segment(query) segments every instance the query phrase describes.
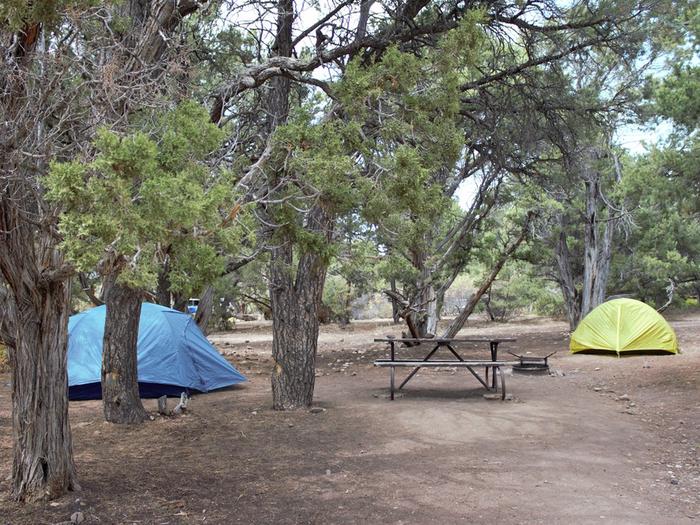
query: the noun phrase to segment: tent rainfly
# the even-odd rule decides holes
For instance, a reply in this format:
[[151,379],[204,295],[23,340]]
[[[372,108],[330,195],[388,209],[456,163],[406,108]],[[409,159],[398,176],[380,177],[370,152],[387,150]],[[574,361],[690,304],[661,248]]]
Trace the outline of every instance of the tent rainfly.
[[[179,396],[183,391],[194,392],[205,392],[242,382],[247,379],[224,359],[208,341],[192,318],[184,313],[151,303],[143,303],[140,319],[137,348],[137,359],[139,388],[141,397],[158,397],[164,395]],[[101,399],[101,366],[106,307],[100,306],[70,317],[69,322],[68,369],[69,397],[73,399]]]
[[581,322],[571,336],[570,349],[572,353],[591,351],[605,351],[614,352],[618,355],[627,352],[666,352],[674,354],[679,353],[676,335],[665,319],[651,307],[642,302],[633,299],[621,298],[603,303],[589,313]]

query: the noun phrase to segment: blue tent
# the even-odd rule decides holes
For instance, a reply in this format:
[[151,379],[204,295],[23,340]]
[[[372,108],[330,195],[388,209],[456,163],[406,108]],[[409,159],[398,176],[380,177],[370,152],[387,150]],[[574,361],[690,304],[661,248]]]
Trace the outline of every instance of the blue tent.
[[[140,320],[138,339],[138,377],[141,397],[158,397],[164,395],[178,396],[182,391],[203,392],[236,384],[247,379],[228,363],[208,341],[192,318],[184,313],[151,303],[143,303]],[[70,317],[69,323],[68,371],[69,399],[101,399],[101,363],[106,307],[100,306]]]

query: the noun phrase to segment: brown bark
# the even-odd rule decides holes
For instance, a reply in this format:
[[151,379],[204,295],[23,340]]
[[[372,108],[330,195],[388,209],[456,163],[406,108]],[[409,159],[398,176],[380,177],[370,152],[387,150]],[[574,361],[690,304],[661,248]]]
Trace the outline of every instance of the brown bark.
[[[113,423],[122,424],[141,423],[147,416],[139,396],[137,362],[137,341],[142,300],[140,292],[116,282],[111,286],[106,299],[106,317],[104,333],[101,381],[102,386],[103,408],[106,421]],[[110,275],[107,279],[114,279]]]
[[[281,410],[308,407],[312,402],[315,383],[315,361],[319,327],[318,314],[328,262],[319,254],[313,251],[300,254],[296,272],[293,268],[293,240],[290,234],[282,233],[271,253],[269,284],[271,310],[273,322],[273,356],[274,366],[271,378],[273,401],[273,408]],[[289,111],[290,79],[278,75],[272,80],[267,105],[269,115],[268,132],[273,133],[277,126],[286,121]],[[277,33],[273,50],[279,57],[290,57],[292,50],[292,26],[294,15],[294,0],[278,0]],[[325,236],[330,241],[332,219],[320,203],[316,203],[307,215],[304,226],[308,231]],[[276,187],[286,174],[279,165],[269,187]]]
[[[47,165],[33,156],[42,140],[39,129],[19,124],[0,138],[0,266],[0,273],[6,284],[8,304],[4,312],[10,318],[2,325],[11,332],[9,354],[11,368],[13,457],[11,495],[13,499],[28,501],[56,498],[77,487],[68,414],[67,369],[67,325],[69,313],[70,289],[68,279],[70,272],[56,248],[57,241],[50,230],[50,217],[45,217],[37,190],[37,174],[44,174]],[[31,107],[28,73],[35,61],[37,43],[41,38],[42,26],[37,23],[29,23],[15,35],[17,46],[3,57],[3,72],[0,76],[0,89],[4,92],[0,109],[0,121],[27,123],[26,107]],[[32,117],[36,116],[37,110],[32,106]]]
[[[308,252],[301,255],[295,273],[293,269],[293,251],[289,242],[273,249],[270,267],[270,294],[273,325],[273,366],[272,379],[273,409],[283,410],[307,407],[312,403],[315,383],[315,362],[319,329],[318,312],[321,301],[328,263],[322,255],[314,252]],[[325,236],[330,243],[332,228],[332,219],[320,205],[315,205],[307,221],[307,228]]]
[[608,217],[605,223],[603,238],[598,255],[597,265],[598,267],[598,275],[597,286],[593,291],[593,302],[596,306],[602,304],[606,298],[607,284],[609,276],[612,257],[612,245],[614,237],[614,230],[619,220],[611,217],[612,210],[608,209]]
[[16,331],[14,324],[14,299],[11,295],[9,289],[0,280],[0,344],[12,348],[15,346],[15,337],[14,335]]
[[9,355],[12,374],[13,442],[12,497],[17,500],[34,500],[55,498],[77,487],[72,456],[72,442],[68,416],[67,373],[67,328],[70,299],[70,286],[63,272],[56,272],[57,279],[49,279],[43,270],[64,268],[63,261],[48,234],[36,231],[21,220],[18,211],[4,192],[0,197],[0,235],[3,247],[0,257],[0,271],[11,292],[12,305],[7,312],[11,317],[8,325],[14,331]]
[[486,292],[483,297],[483,304],[490,321],[496,321],[496,316],[493,311],[491,307],[492,285]]
[[33,294],[26,287],[15,312],[16,333],[15,346],[10,352],[12,376],[13,432],[14,443],[12,477],[12,497],[17,500],[54,499],[77,487],[72,456],[72,442],[68,416],[67,377],[66,369],[67,325],[69,313],[69,285],[65,282],[53,283],[39,294]]
[[[584,317],[592,310],[604,302],[605,298],[611,258],[614,229],[618,220],[611,216],[613,211],[603,197],[601,186],[601,176],[597,169],[592,165],[602,154],[596,149],[592,148],[586,152],[587,157],[584,161],[585,195],[586,207],[585,217],[584,254],[584,273],[581,296],[580,318]],[[600,224],[603,220],[605,224],[602,240],[600,236]],[[607,218],[600,213],[601,203],[607,210]]]
[[[405,297],[397,291],[391,290],[384,290],[384,293],[392,300],[392,304],[398,309],[398,317],[404,319],[407,325],[409,331],[408,334],[404,333],[401,335],[405,338],[419,338],[421,337],[415,322],[415,309]],[[414,346],[420,343],[403,343],[407,346]]]
[[[142,422],[147,415],[139,397],[137,365],[137,343],[142,297],[141,292],[117,282],[120,268],[114,261],[104,260],[103,264],[106,286],[105,301],[107,308],[103,348],[102,373],[102,389],[104,413],[107,421],[121,424]],[[132,25],[123,42],[129,50],[124,57],[123,71],[141,75],[145,64],[154,65],[153,75],[165,74],[159,62],[165,54],[168,44],[168,36],[184,17],[196,11],[200,6],[199,2],[187,0],[178,2],[166,0],[131,0],[117,7],[132,20]],[[115,108],[118,119],[127,116],[130,110],[128,98],[124,98]],[[158,300],[164,301],[163,293],[159,293]],[[162,278],[167,280],[167,269]]]

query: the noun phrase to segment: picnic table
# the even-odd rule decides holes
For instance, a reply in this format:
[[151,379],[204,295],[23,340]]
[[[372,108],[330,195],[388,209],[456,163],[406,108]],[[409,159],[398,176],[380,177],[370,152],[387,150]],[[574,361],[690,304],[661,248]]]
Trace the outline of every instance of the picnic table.
[[[374,339],[374,342],[381,342],[388,343],[390,350],[389,359],[379,359],[374,361],[375,366],[390,368],[390,399],[394,400],[394,390],[401,390],[414,376],[422,367],[452,367],[465,368],[489,391],[497,391],[497,375],[500,379],[501,393],[501,399],[505,399],[506,395],[505,379],[501,367],[510,363],[498,360],[498,348],[500,343],[517,341],[512,338],[397,338],[388,337]],[[490,351],[490,359],[464,359],[453,346],[467,343],[471,344],[480,343],[487,343]],[[402,349],[422,347],[429,351],[422,359],[411,358],[405,359],[397,358],[397,345],[401,345]],[[414,368],[402,382],[397,389],[395,387],[395,370],[398,367]],[[452,355],[453,359],[431,359],[441,347],[447,349]],[[474,369],[480,367],[484,367],[484,377],[482,378]],[[491,369],[491,380],[489,385],[489,369]]]

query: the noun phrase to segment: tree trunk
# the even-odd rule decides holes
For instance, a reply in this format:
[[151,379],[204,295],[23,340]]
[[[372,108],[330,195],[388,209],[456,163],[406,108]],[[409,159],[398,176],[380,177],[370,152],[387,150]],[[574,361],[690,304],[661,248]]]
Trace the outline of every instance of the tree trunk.
[[214,291],[213,286],[208,286],[200,297],[196,313],[194,318],[201,331],[206,335],[208,332],[209,321],[210,321],[213,309]]
[[612,256],[612,246],[614,235],[614,230],[619,219],[610,217],[614,210],[608,209],[608,217],[606,221],[605,226],[602,243],[598,254],[597,267],[598,278],[596,284],[596,286],[592,292],[593,304],[597,306],[603,303],[606,298],[607,284],[610,271],[610,267]]
[[580,312],[580,297],[575,285],[571,269],[570,251],[568,250],[567,237],[562,225],[555,251],[555,255],[559,276],[558,282],[560,286],[564,300],[567,316],[571,331],[575,330],[581,317]]
[[343,310],[338,322],[341,325],[349,325],[351,321],[352,315],[352,284],[350,280],[346,280],[346,286],[345,295],[343,303]]
[[69,284],[64,281],[51,284],[37,294],[28,287],[23,287],[17,300],[14,322],[15,328],[15,347],[9,351],[12,378],[13,434],[14,442],[12,480],[12,497],[16,500],[33,500],[57,498],[66,492],[77,488],[72,453],[72,442],[68,414],[67,375],[66,371],[67,327],[69,312]]
[[421,321],[419,324],[419,330],[421,334],[421,337],[434,337],[436,333],[437,329],[438,316],[437,299],[433,285],[426,285],[421,295],[421,301],[424,306],[425,312],[421,317]]
[[489,318],[489,320],[493,322],[496,321],[496,316],[495,316],[491,307],[492,285],[491,285],[484,295],[483,298],[483,304]]
[[44,42],[41,23],[27,21],[13,38],[15,42],[3,57],[9,75],[1,75],[0,86],[3,96],[0,112],[0,121],[17,123],[14,134],[6,127],[0,141],[0,273],[7,286],[9,304],[3,309],[10,319],[1,323],[11,333],[6,339],[11,345],[8,350],[11,369],[13,457],[11,495],[13,499],[28,501],[56,498],[77,487],[68,414],[67,361],[67,326],[70,309],[70,287],[68,279],[72,270],[66,266],[56,247],[57,239],[39,196],[39,177],[45,174],[46,164],[41,160],[52,156],[53,152],[43,139],[43,113],[34,106],[35,99],[27,88],[30,82],[28,73],[42,58],[36,59],[35,50],[38,42]]
[[[20,215],[5,195],[0,194],[0,238],[3,242],[3,249],[0,253],[0,271],[9,288],[7,313],[10,317],[6,325],[12,332],[8,349],[12,378],[13,459],[11,492],[13,499],[30,501],[56,498],[77,487],[72,454],[72,442],[68,416],[67,368],[67,327],[70,310],[70,285],[65,275],[59,275],[58,269],[63,267],[63,260],[53,245],[53,237],[37,232],[28,224],[20,222]],[[41,270],[56,270],[54,276]]]
[[[612,255],[612,245],[615,227],[619,219],[612,217],[614,211],[607,205],[607,214],[602,241],[600,237],[599,226],[601,219],[599,212],[599,206],[604,199],[601,188],[600,173],[586,166],[586,204],[584,246],[584,273],[581,297],[580,319],[584,317],[592,310],[604,302],[606,294],[607,283]],[[591,162],[595,159],[597,152],[592,152],[591,157]]]
[[101,383],[105,418],[108,422],[121,424],[142,423],[147,416],[139,395],[137,363],[137,345],[141,306],[141,295],[136,289],[114,282],[106,299],[106,317],[104,333]]
[[171,308],[171,296],[169,276],[169,257],[167,257],[159,270],[156,291],[156,300],[159,305]]
[[591,310],[597,306],[595,290],[599,286],[598,277],[598,254],[599,244],[598,237],[597,208],[600,195],[600,186],[599,179],[596,172],[590,179],[585,181],[586,195],[586,207],[584,229],[584,271],[581,295],[581,309],[580,316],[585,317]]
[[444,338],[454,338],[462,328],[482,297],[490,287],[505,263],[508,257],[502,256],[482,284],[470,298],[465,306],[461,311],[442,336]]
[[428,256],[424,251],[420,250],[414,253],[412,262],[414,267],[421,272],[420,279],[418,283],[418,294],[414,300],[413,305],[417,314],[415,317],[416,326],[420,337],[434,337],[437,327],[437,300],[435,290],[431,280],[431,274],[430,270],[426,265]]
[[[273,358],[274,366],[271,379],[274,409],[283,410],[308,407],[312,404],[315,381],[315,362],[319,329],[318,312],[322,297],[328,262],[321,254],[310,252],[300,255],[295,276],[293,269],[293,253],[292,242],[288,240],[272,250],[270,268],[270,294],[273,325]],[[307,229],[324,235],[330,243],[332,220],[318,203],[310,213]]]
[[[309,252],[300,254],[295,276],[293,268],[293,249],[294,241],[289,234],[282,233],[271,253],[269,284],[271,311],[273,323],[273,356],[274,366],[271,378],[274,409],[282,410],[306,407],[312,403],[315,380],[315,362],[319,326],[318,313],[328,263],[317,253]],[[267,125],[269,134],[274,133],[276,127],[287,120],[289,112],[290,79],[284,76],[276,76],[271,80],[267,106],[269,118]],[[292,53],[292,28],[294,17],[294,0],[277,0],[277,32],[272,51],[278,56],[290,57]],[[317,203],[307,215],[305,230],[316,233],[325,233],[330,243],[331,221],[321,204]],[[277,166],[269,183],[270,189],[279,186],[286,175],[282,166]]]
[[172,299],[173,303],[172,308],[175,310],[187,313],[188,301],[188,297],[183,295],[179,293],[172,293]]
[[[392,299],[391,303],[392,307],[392,318],[394,324],[398,324],[401,318],[400,315],[400,309],[398,303]],[[390,281],[390,291],[397,293],[396,283],[396,279],[392,277]]]

